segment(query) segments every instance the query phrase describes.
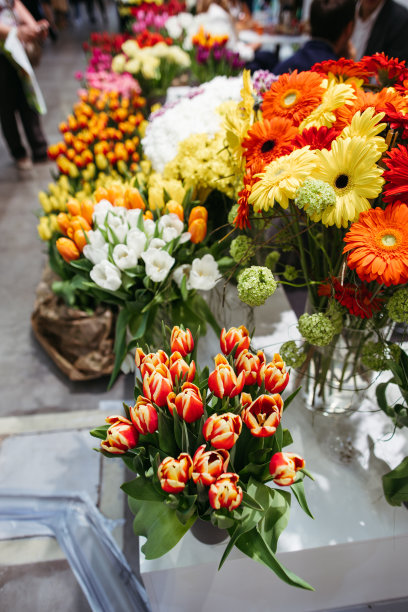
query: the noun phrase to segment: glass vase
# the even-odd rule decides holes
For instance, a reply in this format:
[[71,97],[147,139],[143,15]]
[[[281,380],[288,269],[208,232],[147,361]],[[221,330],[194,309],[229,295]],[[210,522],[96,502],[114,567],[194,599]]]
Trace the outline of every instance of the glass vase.
[[311,346],[301,373],[302,395],[308,409],[321,412],[326,415],[343,413],[356,410],[360,405],[372,383],[373,372],[361,363],[361,353],[365,342],[372,337],[372,332],[365,329],[354,329],[344,328],[340,334],[335,337],[331,343],[323,347]]
[[205,544],[212,545],[220,543],[226,540],[229,534],[227,530],[218,528],[209,521],[203,520],[199,516],[190,529],[191,532],[197,540]]

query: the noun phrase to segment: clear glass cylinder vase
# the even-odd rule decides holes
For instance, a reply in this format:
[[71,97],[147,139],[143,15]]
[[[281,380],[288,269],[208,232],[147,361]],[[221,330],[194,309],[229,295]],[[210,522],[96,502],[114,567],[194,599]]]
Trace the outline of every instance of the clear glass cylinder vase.
[[326,414],[340,414],[357,409],[360,405],[373,381],[373,371],[362,364],[361,355],[364,343],[373,335],[365,329],[354,329],[344,328],[342,332],[334,338],[332,342],[325,347],[311,346],[302,370],[301,379],[303,398],[308,409]]

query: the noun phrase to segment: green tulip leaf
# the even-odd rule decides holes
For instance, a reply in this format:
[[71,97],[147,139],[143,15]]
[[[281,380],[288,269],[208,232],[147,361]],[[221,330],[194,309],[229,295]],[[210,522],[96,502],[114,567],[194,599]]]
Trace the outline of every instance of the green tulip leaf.
[[314,518],[308,506],[305,495],[303,479],[301,479],[291,485],[291,489],[295,496],[299,504],[305,513],[309,515],[313,520]]
[[166,497],[166,493],[163,490],[161,494],[154,488],[152,481],[139,476],[133,480],[125,483],[121,485],[122,490],[130,497],[135,499],[149,501],[156,501],[162,503],[164,498]]
[[90,431],[90,435],[92,435],[92,436],[100,439],[105,440],[107,436],[107,431],[110,426],[111,425],[107,424],[96,428]]
[[408,502],[408,457],[405,457],[401,463],[393,470],[384,475],[382,479],[384,494],[389,504],[393,506],[400,506],[404,502]]
[[184,524],[179,521],[176,510],[171,508],[162,501],[151,501],[129,498],[129,506],[131,510],[135,515],[133,524],[134,532],[137,536],[143,536],[147,538],[141,549],[145,556],[145,558],[149,560],[157,558],[165,554],[172,549],[191,527],[197,518],[195,512]]

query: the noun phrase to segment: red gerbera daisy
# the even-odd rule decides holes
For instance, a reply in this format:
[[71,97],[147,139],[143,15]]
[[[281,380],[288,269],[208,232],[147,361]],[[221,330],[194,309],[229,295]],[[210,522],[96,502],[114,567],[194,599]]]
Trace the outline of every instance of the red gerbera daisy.
[[408,196],[408,146],[399,145],[398,147],[394,147],[391,151],[387,152],[388,157],[385,157],[383,161],[387,165],[388,169],[383,174],[383,176],[386,181],[383,191],[383,200],[386,202],[393,202],[397,200],[401,200],[404,196]]
[[384,210],[378,207],[360,213],[359,220],[351,225],[350,229],[344,238],[344,242],[349,243],[343,248],[343,253],[348,252],[347,264],[350,269],[355,269],[360,279],[367,282],[374,281],[385,284],[386,286],[402,284],[408,282],[408,206],[404,203],[396,201]]
[[328,281],[318,286],[318,296],[331,296],[343,306],[346,307],[350,314],[362,318],[372,318],[373,314],[382,308],[383,299],[378,297],[373,298],[373,293],[364,285],[360,286],[350,283],[341,284],[337,278],[333,277]]
[[340,81],[343,82],[351,78],[363,79],[366,84],[368,82],[370,74],[361,63],[350,59],[341,58],[338,60],[329,60],[314,64],[310,70],[323,75],[332,74]]
[[270,119],[277,116],[289,119],[297,126],[319,105],[326,90],[321,85],[322,81],[322,77],[316,73],[308,71],[298,73],[296,69],[290,74],[282,74],[271,86],[269,91],[265,92],[262,105],[263,115],[264,119]]
[[383,87],[393,86],[398,83],[402,84],[404,80],[408,78],[408,70],[406,67],[405,61],[400,61],[396,58],[389,58],[383,53],[377,53],[371,56],[364,56],[360,61],[360,63],[367,72],[376,77],[378,83]]
[[317,149],[319,150],[326,149],[330,150],[332,142],[339,135],[340,131],[333,128],[329,128],[325,126],[320,127],[313,127],[303,130],[301,134],[297,134],[293,141],[294,148],[302,148],[307,145],[309,145],[311,149]]
[[248,130],[247,135],[242,142],[242,146],[245,151],[245,156],[247,161],[247,165],[252,165],[255,160],[261,160],[265,166],[278,157],[288,154],[293,150],[292,140],[297,133],[297,129],[293,125],[291,121],[280,117],[269,119],[257,122]]
[[391,103],[386,103],[387,115],[387,119],[392,129],[396,130],[400,129],[403,130],[402,135],[403,140],[408,138],[408,113],[404,114],[396,109]]
[[253,186],[260,178],[255,176],[263,171],[264,165],[262,160],[255,160],[251,165],[247,167],[243,179],[244,186],[238,195],[238,206],[239,204],[237,215],[234,220],[235,226],[241,229],[252,227],[249,220],[249,205],[248,200]]

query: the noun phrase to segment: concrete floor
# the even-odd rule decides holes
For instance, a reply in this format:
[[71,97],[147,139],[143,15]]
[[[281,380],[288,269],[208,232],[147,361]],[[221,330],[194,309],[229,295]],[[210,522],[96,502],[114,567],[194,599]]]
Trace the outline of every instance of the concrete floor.
[[[70,382],[54,365],[32,335],[30,323],[36,286],[39,282],[45,261],[44,246],[37,236],[35,212],[39,210],[37,195],[38,191],[45,188],[52,179],[50,173],[54,164],[36,165],[32,172],[19,174],[10,157],[4,143],[0,137],[0,276],[1,280],[0,301],[0,416],[41,412],[97,408],[99,401],[103,399],[124,399],[132,396],[132,377],[122,375],[110,391],[106,392],[107,378],[79,384]],[[85,68],[85,58],[81,43],[89,38],[90,30],[84,5],[80,5],[83,15],[82,21],[70,24],[61,34],[57,44],[47,42],[41,63],[36,73],[48,107],[48,113],[42,120],[50,144],[59,140],[58,124],[69,114],[77,97],[78,82],[74,78],[74,72]],[[109,11],[109,29],[117,29],[117,18],[112,5]],[[100,20],[95,27],[99,30],[104,29]]]

